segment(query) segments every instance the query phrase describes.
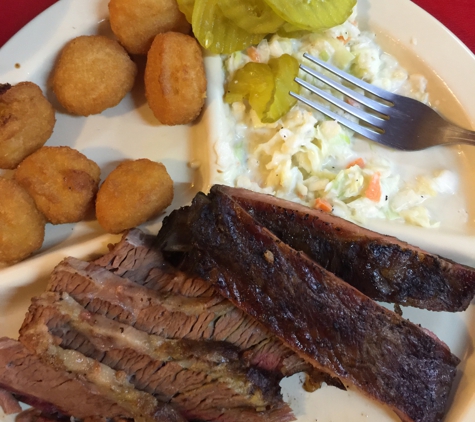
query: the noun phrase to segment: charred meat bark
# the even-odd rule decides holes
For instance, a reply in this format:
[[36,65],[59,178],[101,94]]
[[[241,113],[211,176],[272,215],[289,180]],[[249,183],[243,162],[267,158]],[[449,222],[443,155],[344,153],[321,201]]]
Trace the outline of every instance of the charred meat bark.
[[226,297],[238,307],[256,319],[298,353],[317,368],[361,389],[366,394],[393,409],[403,421],[432,422],[442,419],[459,360],[450,351],[446,345],[414,324],[381,306],[310,259],[304,253],[294,250],[251,217],[241,206],[227,195],[215,195],[210,198],[198,193],[190,207],[175,211],[166,219],[158,237],[158,242],[171,257],[181,260],[183,267],[192,273],[208,280]]
[[145,333],[130,326],[113,321],[103,316],[88,312],[67,294],[46,293],[34,300],[21,330],[21,341],[36,349],[44,350],[44,344],[55,344],[64,351],[73,351],[126,375],[135,388],[150,394],[161,402],[170,403],[188,420],[227,421],[240,421],[244,415],[248,421],[287,421],[294,420],[291,410],[282,400],[277,380],[253,368],[249,368],[239,360],[237,350],[227,344],[185,340],[169,340]]
[[[132,413],[127,409],[105,395],[92,383],[83,378],[77,378],[66,371],[54,369],[51,365],[46,364],[37,356],[33,354],[18,341],[6,338],[0,338],[0,386],[12,393],[21,401],[36,407],[45,415],[55,419],[73,416],[80,419],[97,418],[102,417],[106,418],[133,419]],[[164,412],[155,420],[181,421],[180,417],[169,419]]]
[[226,195],[234,199],[261,224],[294,249],[303,251],[318,263],[375,300],[411,306],[437,311],[462,311],[466,309],[475,295],[475,269],[454,262],[401,241],[393,237],[381,235],[323,211],[313,209],[269,195],[253,192],[248,190],[216,185],[211,188],[211,195]]

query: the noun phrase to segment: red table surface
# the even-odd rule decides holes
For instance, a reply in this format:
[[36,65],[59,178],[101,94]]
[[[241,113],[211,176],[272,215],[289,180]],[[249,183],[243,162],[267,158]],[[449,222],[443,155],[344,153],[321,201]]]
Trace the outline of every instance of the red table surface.
[[[444,24],[450,30],[475,53],[475,0],[412,0]],[[6,0],[2,6],[0,13],[0,47],[14,35],[19,30],[32,19],[48,7],[58,0]]]

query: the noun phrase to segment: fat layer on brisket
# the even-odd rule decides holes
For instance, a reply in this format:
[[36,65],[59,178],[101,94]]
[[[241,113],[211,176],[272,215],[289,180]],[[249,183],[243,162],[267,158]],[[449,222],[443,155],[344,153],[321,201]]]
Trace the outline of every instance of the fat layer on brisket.
[[226,195],[213,195],[209,198],[199,193],[191,206],[175,211],[165,220],[158,237],[159,243],[175,262],[181,261],[184,267],[192,273],[208,280],[226,297],[238,307],[254,317],[295,351],[318,368],[354,385],[373,398],[389,406],[405,421],[431,422],[441,420],[459,361],[442,342],[413,324],[381,306],[311,260],[304,253],[294,250],[261,225],[236,202]]
[[412,306],[437,311],[461,311],[466,309],[475,295],[475,269],[435,255],[390,236],[385,236],[361,227],[328,213],[310,208],[272,196],[241,189],[216,185],[211,188],[211,195],[227,195],[233,198],[261,224],[294,249],[303,251],[321,265],[375,300]]
[[[133,413],[102,392],[94,383],[89,381],[84,377],[76,377],[61,369],[56,369],[42,361],[36,354],[32,353],[22,344],[15,340],[7,338],[0,338],[0,386],[12,393],[21,401],[31,405],[42,411],[44,415],[54,418],[60,418],[74,415],[77,419],[100,418],[106,418],[133,419]],[[178,416],[174,419],[167,419],[164,412],[159,420],[183,420]]]
[[[151,243],[155,236],[147,236],[138,230],[133,230],[94,264],[68,257],[56,267],[51,276],[47,293],[34,299],[21,329],[20,341],[58,371],[68,371],[96,386],[104,395],[110,382],[118,383],[109,399],[120,401],[136,420],[151,420],[155,415],[142,409],[152,408],[151,404],[168,409],[187,420],[230,421],[289,421],[294,419],[291,408],[281,400],[279,381],[284,375],[310,367],[278,339],[216,292],[212,286],[200,279],[193,279],[166,263],[161,254]],[[132,406],[142,394],[151,402],[147,405]]]
[[277,381],[253,368],[248,368],[239,360],[237,351],[228,344],[186,340],[168,340],[136,329],[130,326],[87,311],[67,294],[47,293],[34,300],[21,330],[20,340],[31,348],[51,357],[51,347],[56,348],[52,360],[59,360],[71,370],[71,361],[61,357],[69,352],[79,353],[96,362],[126,375],[127,379],[136,389],[150,394],[161,402],[170,403],[188,420],[229,421],[242,419],[244,414],[249,421],[279,421],[294,420],[290,408],[282,402]]
[[[307,369],[308,365],[259,323],[234,306],[214,290],[211,296],[209,288],[200,288],[204,284],[210,284],[198,278],[192,278],[166,264],[161,255],[155,252],[155,262],[161,266],[165,266],[166,271],[160,270],[161,277],[156,267],[146,287],[123,278],[93,263],[89,263],[72,258],[67,258],[56,267],[51,276],[48,289],[57,292],[66,292],[89,311],[104,315],[119,322],[129,324],[140,330],[172,339],[182,339],[226,342],[238,348],[243,358],[251,365],[261,369],[285,376]],[[122,245],[113,250],[122,250]],[[188,284],[191,289],[185,289]]]

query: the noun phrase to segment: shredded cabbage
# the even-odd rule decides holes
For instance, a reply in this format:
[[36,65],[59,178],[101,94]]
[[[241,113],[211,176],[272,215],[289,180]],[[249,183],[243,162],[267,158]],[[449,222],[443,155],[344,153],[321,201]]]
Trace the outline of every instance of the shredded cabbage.
[[[222,142],[229,143],[232,147],[217,149],[223,183],[272,194],[314,207],[319,197],[332,204],[334,214],[363,224],[370,218],[397,220],[424,227],[437,227],[424,203],[429,199],[441,194],[454,194],[457,188],[457,177],[446,169],[430,175],[421,175],[411,180],[402,180],[395,165],[379,155],[366,152],[364,156],[360,155],[355,148],[355,136],[351,131],[300,103],[296,104],[288,113],[276,122],[269,124],[263,123],[256,114],[246,103],[233,103],[229,109],[229,117],[232,122],[230,140]],[[228,81],[233,76],[234,72],[250,61],[266,62],[285,53],[293,56],[303,63],[303,52],[309,52],[387,90],[404,94],[427,102],[426,79],[420,75],[409,75],[393,57],[383,52],[376,43],[374,34],[361,32],[355,23],[355,12],[345,23],[325,32],[309,34],[299,38],[287,38],[276,34],[269,39],[265,39],[252,51],[237,52],[223,58]],[[328,87],[302,72],[299,76],[324,89]],[[369,187],[378,189],[375,197],[368,194]],[[341,110],[334,108],[336,112],[342,114]],[[331,93],[342,98],[342,94]]]

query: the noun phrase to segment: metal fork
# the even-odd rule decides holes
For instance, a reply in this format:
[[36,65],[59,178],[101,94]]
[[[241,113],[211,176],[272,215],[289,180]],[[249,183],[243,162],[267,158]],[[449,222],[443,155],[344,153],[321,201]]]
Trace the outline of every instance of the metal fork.
[[304,54],[304,57],[350,83],[377,97],[384,101],[378,101],[359,93],[311,68],[302,64],[299,68],[311,75],[365,107],[356,107],[299,78],[294,78],[297,83],[343,110],[359,119],[360,124],[332,111],[321,103],[313,101],[293,92],[289,94],[311,107],[363,136],[379,143],[396,149],[412,151],[443,144],[457,144],[462,143],[475,145],[475,131],[461,128],[447,121],[430,107],[416,100],[392,93],[365,82],[309,54]]

